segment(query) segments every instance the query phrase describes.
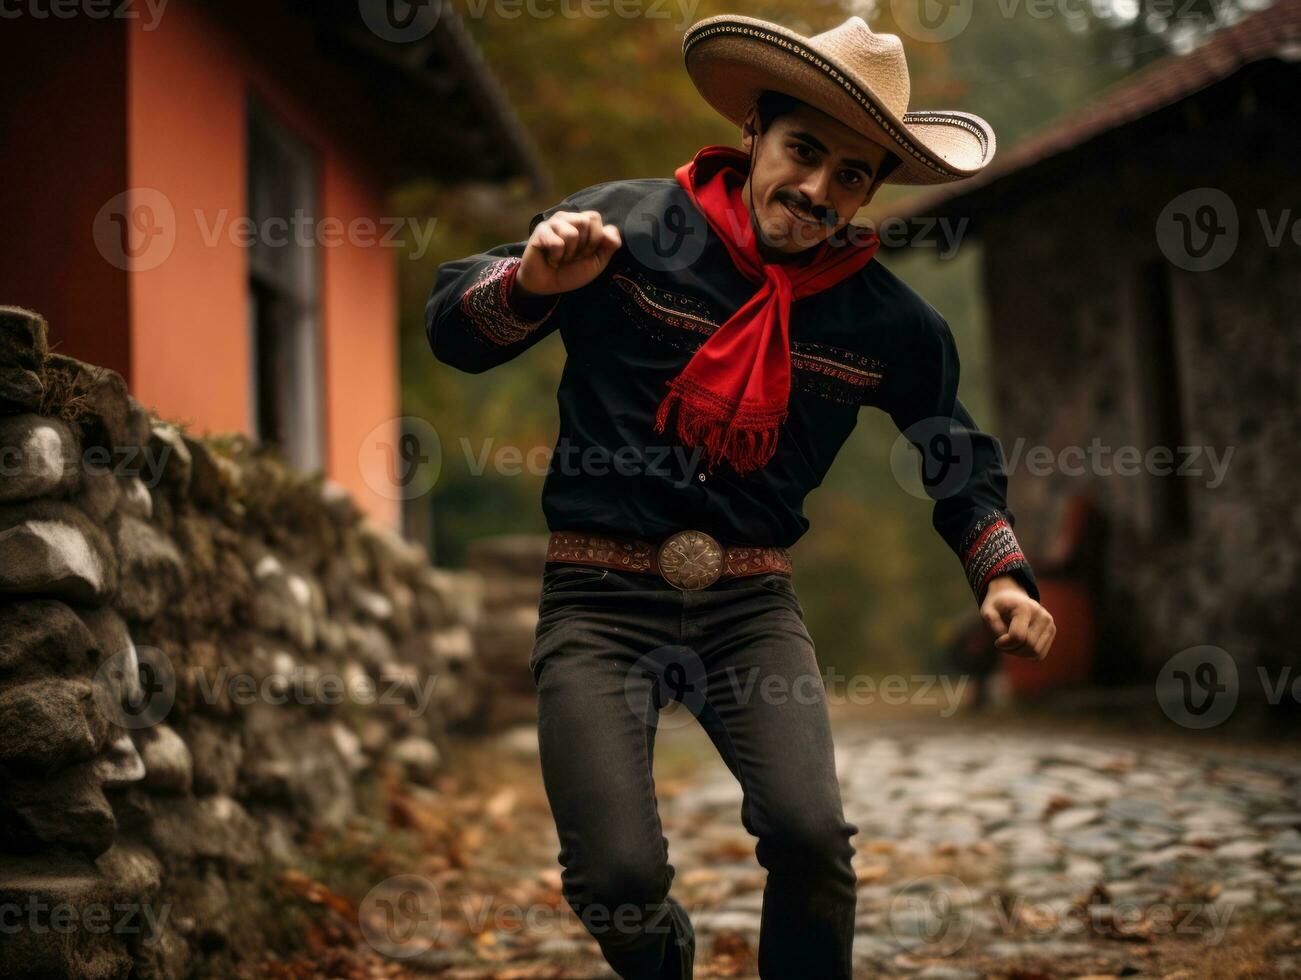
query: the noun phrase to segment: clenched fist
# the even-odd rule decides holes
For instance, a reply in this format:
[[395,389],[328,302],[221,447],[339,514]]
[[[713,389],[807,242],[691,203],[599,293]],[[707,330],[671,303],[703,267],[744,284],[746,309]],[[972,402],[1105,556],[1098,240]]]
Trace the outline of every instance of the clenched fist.
[[536,226],[528,242],[515,278],[515,286],[526,295],[541,296],[571,291],[590,283],[604,270],[614,252],[622,245],[620,231],[613,225],[604,225],[598,211],[588,210],[581,212],[559,211]]
[[1030,660],[1041,661],[1047,656],[1057,631],[1053,618],[1046,608],[1029,596],[1021,585],[1008,574],[992,579],[980,612],[983,620],[997,638],[994,645],[1000,651]]

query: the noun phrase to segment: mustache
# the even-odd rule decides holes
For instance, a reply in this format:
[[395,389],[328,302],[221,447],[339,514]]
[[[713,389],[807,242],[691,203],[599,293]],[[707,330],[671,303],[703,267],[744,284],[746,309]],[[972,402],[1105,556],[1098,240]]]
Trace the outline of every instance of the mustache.
[[807,216],[813,221],[830,227],[836,225],[838,215],[833,207],[815,207],[801,195],[781,193],[776,196],[779,202],[787,204]]

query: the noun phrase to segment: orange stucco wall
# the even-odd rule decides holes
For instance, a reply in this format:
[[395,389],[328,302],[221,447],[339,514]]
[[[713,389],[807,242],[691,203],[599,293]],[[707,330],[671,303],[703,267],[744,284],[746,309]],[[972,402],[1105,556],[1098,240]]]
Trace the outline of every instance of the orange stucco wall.
[[171,204],[175,241],[170,252],[155,268],[138,268],[130,273],[133,331],[131,386],[136,398],[167,416],[191,423],[198,432],[249,430],[249,363],[246,252],[224,236],[208,245],[196,210],[208,221],[234,221],[245,212],[245,69],[238,54],[218,32],[203,30],[202,16],[193,5],[173,5],[152,32],[136,26],[129,31],[128,115],[129,187],[159,192]]
[[[246,250],[230,237],[231,224],[247,213],[245,155],[248,99],[252,92],[317,156],[319,215],[347,223],[366,216],[378,222],[385,213],[383,187],[367,170],[363,155],[349,151],[345,134],[331,131],[327,98],[312,98],[316,75],[326,71],[294,25],[262,17],[255,33],[260,50],[275,49],[274,59],[248,49],[253,37],[196,5],[171,4],[153,31],[134,21],[128,29],[127,86],[128,186],[158,192],[173,208],[174,241],[166,258],[154,267],[129,273],[133,325],[129,381],[136,398],[167,416],[189,422],[197,432],[249,430],[251,387]],[[398,412],[396,274],[393,248],[345,243],[320,249],[321,324],[324,466],[326,474],[350,490],[364,509],[389,526],[398,527],[399,507],[365,478],[383,473],[384,448],[362,439],[378,425],[394,425]]]
[[[369,511],[397,528],[400,520],[400,502],[371,489],[394,485],[387,479],[390,463],[387,447],[397,446],[399,415],[396,271],[392,248],[326,248],[323,280],[324,388],[331,396],[326,398],[327,472],[353,492]],[[338,160],[325,170],[323,191],[328,215],[380,217],[384,216],[368,187],[357,179],[357,171]],[[376,235],[382,238],[387,229],[381,226]]]

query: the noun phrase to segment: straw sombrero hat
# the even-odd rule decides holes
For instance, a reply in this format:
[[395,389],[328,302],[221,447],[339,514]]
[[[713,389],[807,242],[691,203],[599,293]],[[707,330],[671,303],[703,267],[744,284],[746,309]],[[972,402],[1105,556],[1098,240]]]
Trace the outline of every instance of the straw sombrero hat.
[[760,91],[773,88],[802,100],[893,151],[902,161],[885,182],[914,185],[948,183],[975,175],[991,162],[997,145],[992,127],[978,115],[952,110],[908,110],[910,80],[902,43],[896,35],[874,33],[858,15],[827,31],[807,38],[778,24],[739,15],[723,15],[706,18],[689,28],[682,44],[687,71],[704,99],[739,127]]

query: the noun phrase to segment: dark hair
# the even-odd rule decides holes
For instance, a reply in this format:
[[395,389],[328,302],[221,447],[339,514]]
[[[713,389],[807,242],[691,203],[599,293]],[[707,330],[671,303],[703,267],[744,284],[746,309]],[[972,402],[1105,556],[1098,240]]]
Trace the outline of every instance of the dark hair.
[[[766,132],[773,121],[781,116],[789,113],[806,103],[790,94],[775,90],[763,90],[756,101],[756,110],[761,126],[761,130]],[[877,182],[884,181],[902,162],[900,157],[886,149],[886,154],[875,176]]]

